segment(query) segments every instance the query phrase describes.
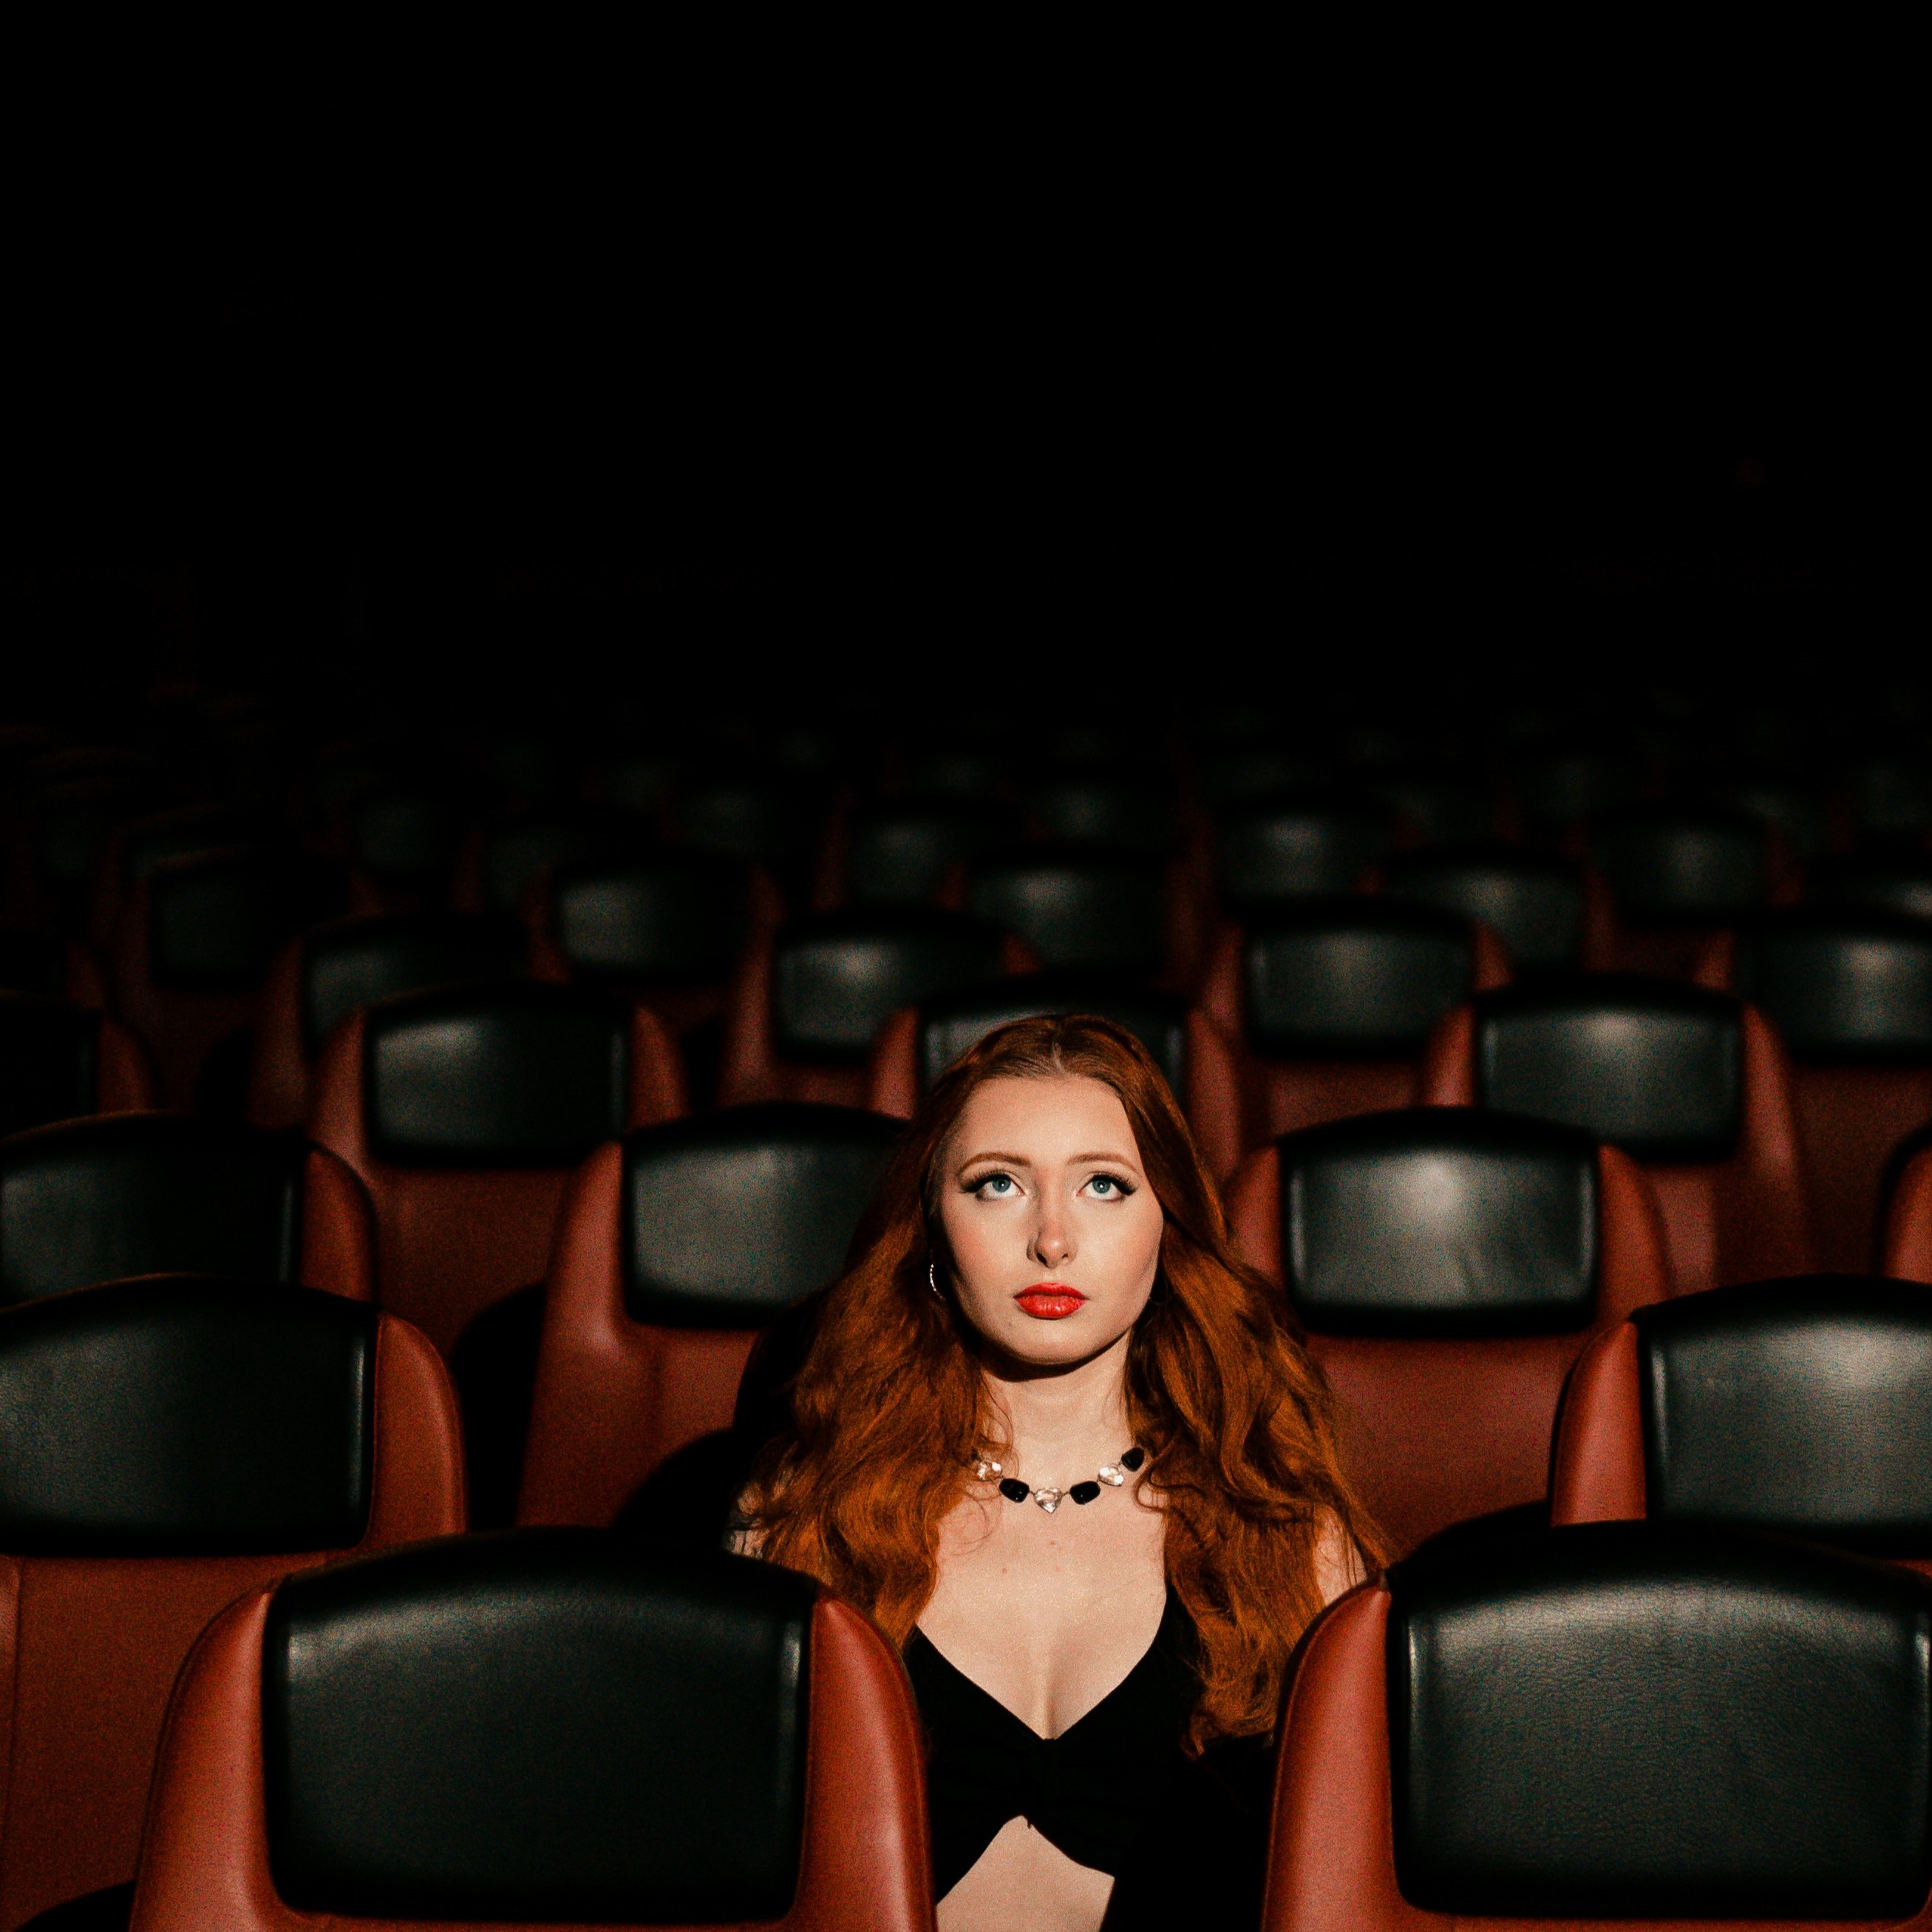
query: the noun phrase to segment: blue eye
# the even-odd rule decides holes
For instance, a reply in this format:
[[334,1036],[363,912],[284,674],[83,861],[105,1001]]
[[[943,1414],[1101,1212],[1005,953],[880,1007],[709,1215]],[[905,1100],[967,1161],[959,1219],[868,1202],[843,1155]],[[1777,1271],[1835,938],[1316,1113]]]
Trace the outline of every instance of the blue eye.
[[980,1184],[976,1190],[982,1198],[1007,1198],[1014,1190],[1016,1184],[1010,1176],[1001,1173],[988,1177]]
[[1114,1177],[1104,1174],[1094,1176],[1089,1184],[1096,1198],[1105,1199],[1124,1198],[1127,1191],[1121,1182]]

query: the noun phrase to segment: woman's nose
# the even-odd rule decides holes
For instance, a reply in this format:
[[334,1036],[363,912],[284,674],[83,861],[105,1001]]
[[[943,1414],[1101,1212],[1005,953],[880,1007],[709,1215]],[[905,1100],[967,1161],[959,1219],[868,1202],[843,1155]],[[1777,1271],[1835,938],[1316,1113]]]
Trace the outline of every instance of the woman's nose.
[[1061,1217],[1056,1213],[1042,1214],[1037,1225],[1031,1250],[1034,1258],[1044,1265],[1053,1267],[1070,1258],[1073,1250]]

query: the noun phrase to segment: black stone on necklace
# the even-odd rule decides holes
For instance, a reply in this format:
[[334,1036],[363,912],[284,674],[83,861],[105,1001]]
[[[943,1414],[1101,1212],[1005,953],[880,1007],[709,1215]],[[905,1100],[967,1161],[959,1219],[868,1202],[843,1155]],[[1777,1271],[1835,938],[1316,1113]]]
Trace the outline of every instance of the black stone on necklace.
[[1082,1506],[1096,1499],[1102,1492],[1102,1486],[1118,1489],[1124,1484],[1128,1474],[1138,1471],[1145,1461],[1144,1450],[1136,1445],[1123,1454],[1117,1463],[1102,1466],[1096,1478],[1078,1483],[1064,1491],[1051,1488],[1033,1489],[1017,1478],[1005,1475],[1000,1462],[983,1458],[974,1464],[975,1477],[982,1481],[997,1478],[999,1493],[1015,1504],[1033,1501],[1050,1516],[1065,1498]]

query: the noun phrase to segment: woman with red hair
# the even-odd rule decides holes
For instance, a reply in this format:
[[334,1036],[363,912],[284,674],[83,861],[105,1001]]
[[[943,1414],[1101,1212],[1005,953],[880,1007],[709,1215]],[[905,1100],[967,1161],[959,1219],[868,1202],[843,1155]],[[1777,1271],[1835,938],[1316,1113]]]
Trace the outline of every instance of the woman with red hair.
[[931,1737],[929,1782],[941,1932],[1094,1932],[1098,1927],[1252,1925],[1258,1915],[1270,1741],[1294,1644],[1322,1606],[1361,1576],[1377,1546],[1340,1468],[1332,1400],[1280,1295],[1235,1255],[1214,1187],[1156,1064],[1130,1033],[1095,1017],[1019,1020],[988,1034],[940,1078],[912,1124],[855,1243],[856,1260],[824,1298],[789,1397],[789,1424],[764,1450],[742,1504],[744,1547],[815,1576],[871,1613],[902,1648]]

